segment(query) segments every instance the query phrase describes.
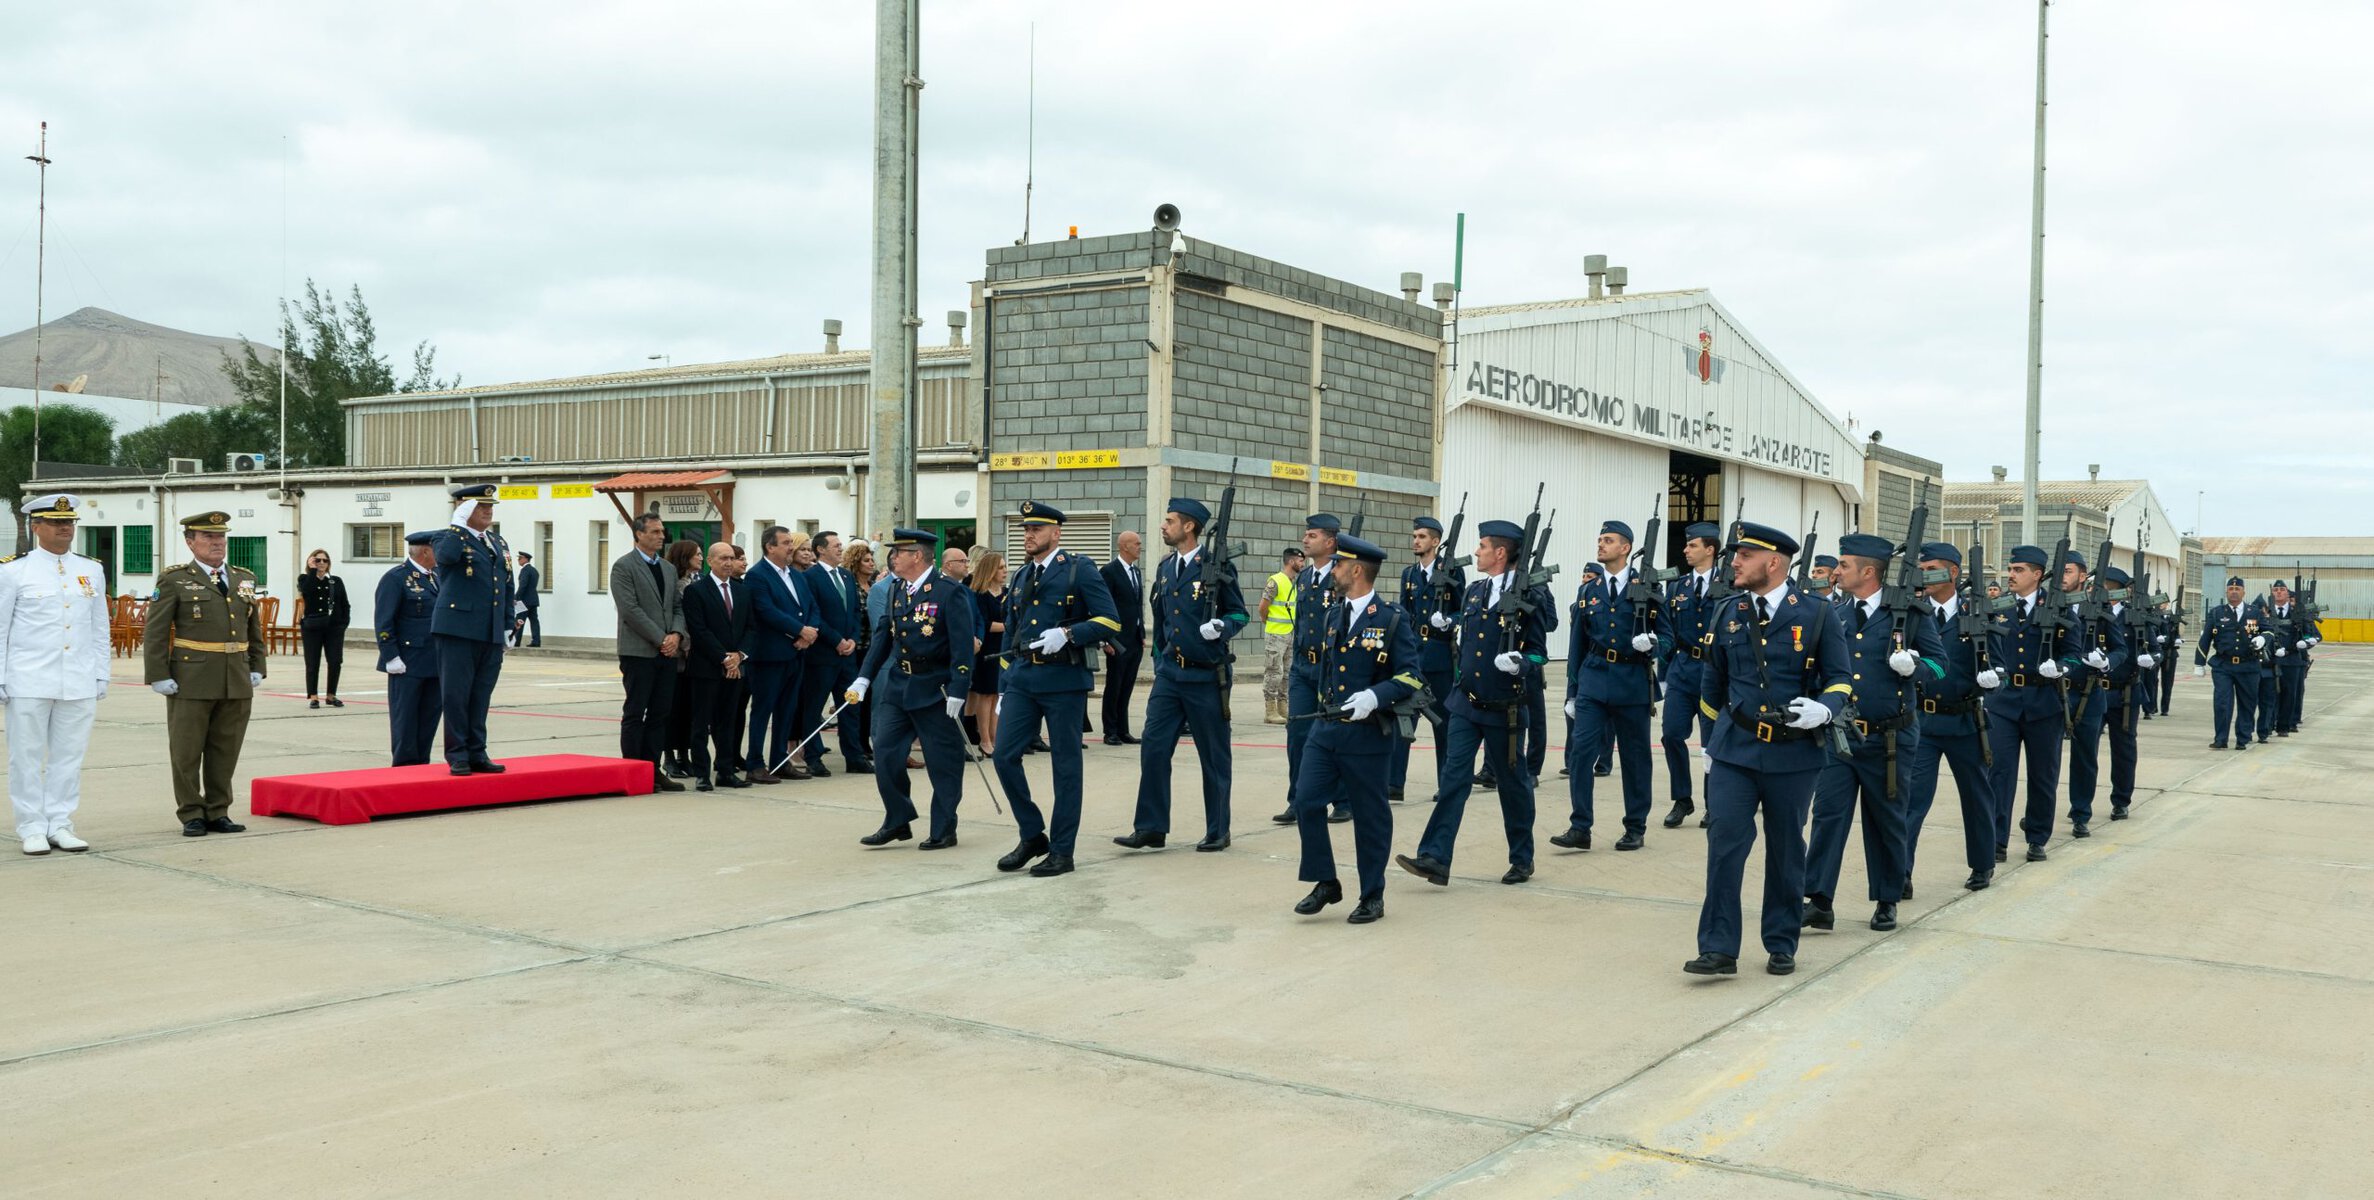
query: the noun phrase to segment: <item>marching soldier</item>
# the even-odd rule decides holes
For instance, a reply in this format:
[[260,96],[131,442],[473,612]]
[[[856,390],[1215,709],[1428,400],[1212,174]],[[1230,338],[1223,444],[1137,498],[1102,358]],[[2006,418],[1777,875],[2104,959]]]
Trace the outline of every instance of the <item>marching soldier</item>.
[[[1442,776],[1447,752],[1448,709],[1443,706],[1452,689],[1461,599],[1466,588],[1465,570],[1448,566],[1444,560],[1443,525],[1433,516],[1419,516],[1414,522],[1411,546],[1417,560],[1402,572],[1400,603],[1413,622],[1418,635],[1420,668],[1431,698],[1423,713],[1431,729],[1438,784]],[[1412,741],[1398,741],[1392,750],[1387,799],[1394,804],[1403,801]]]
[[882,679],[883,694],[871,703],[874,776],[886,814],[880,829],[859,839],[867,847],[910,838],[916,815],[907,778],[910,749],[920,741],[932,791],[929,835],[917,848],[935,851],[957,845],[957,811],[962,795],[962,765],[969,756],[959,719],[969,692],[975,657],[976,604],[966,585],[932,569],[940,537],[930,531],[900,528],[887,543],[887,569],[894,578],[886,612],[870,638],[868,653],[843,699],[849,706],[865,702],[876,678]]
[[1719,549],[1720,528],[1712,522],[1697,522],[1686,526],[1683,553],[1690,572],[1666,584],[1665,601],[1671,646],[1664,659],[1660,740],[1665,757],[1672,808],[1662,822],[1665,828],[1678,828],[1695,810],[1689,737],[1695,730],[1701,748],[1708,744],[1713,729],[1699,708],[1710,627],[1709,606],[1714,587],[1712,568]]
[[1171,553],[1158,567],[1152,600],[1155,679],[1148,698],[1141,749],[1141,771],[1133,832],[1112,840],[1131,849],[1163,847],[1170,825],[1172,763],[1183,726],[1192,736],[1200,767],[1206,826],[1196,851],[1217,852],[1231,845],[1232,752],[1223,695],[1230,681],[1230,645],[1249,619],[1241,593],[1231,573],[1226,579],[1199,542],[1212,517],[1207,507],[1193,498],[1172,498],[1158,532]]
[[2155,682],[2157,701],[2146,715],[2168,715],[2180,657],[2181,637],[2180,623],[2170,602],[2163,602],[2158,606],[2155,655],[2160,659]]
[[2225,603],[2207,612],[2196,648],[2195,676],[2210,672],[2214,685],[2212,750],[2225,750],[2228,745],[2228,728],[2232,726],[2235,750],[2246,749],[2251,740],[2260,684],[2259,657],[2270,641],[2260,629],[2258,607],[2245,602],[2245,582],[2239,575],[2226,580]]
[[[1577,747],[1595,747],[1612,734],[1623,765],[1623,833],[1614,849],[1625,852],[1641,848],[1651,805],[1648,737],[1650,714],[1655,701],[1655,660],[1673,645],[1672,631],[1662,607],[1652,601],[1650,613],[1641,614],[1628,594],[1634,535],[1627,522],[1604,521],[1596,545],[1605,581],[1587,580],[1578,586],[1570,621],[1566,716],[1575,723],[1568,750],[1570,762],[1580,756]],[[1574,771],[1569,782],[1571,813],[1569,829],[1551,839],[1552,845],[1588,850],[1594,819],[1595,772]]]
[[1975,642],[1961,633],[1959,580],[1963,569],[1963,553],[1949,543],[1933,542],[1920,547],[1922,569],[1945,572],[1945,579],[1926,588],[1931,615],[1922,619],[1934,625],[1941,646],[1938,677],[1920,680],[1919,740],[1913,748],[1906,786],[1907,801],[1905,865],[1907,896],[1921,828],[1935,796],[1941,758],[1950,764],[1958,793],[1969,875],[1963,886],[1974,891],[1990,886],[1995,862],[1995,803],[1979,726],[1984,694],[1994,684],[1980,685]]
[[1840,564],[1833,572],[1834,587],[1846,600],[1842,625],[1849,657],[1851,722],[1847,753],[1834,756],[1818,775],[1807,854],[1805,927],[1828,930],[1835,926],[1834,902],[1849,827],[1859,806],[1870,899],[1877,905],[1869,927],[1880,932],[1896,928],[1896,904],[1904,897],[1909,869],[1906,855],[1908,802],[1901,780],[1918,751],[1917,687],[1944,677],[1942,641],[1924,606],[1915,609],[1900,632],[1890,609],[1883,605],[1882,579],[1895,550],[1886,538],[1852,532],[1839,538]]
[[1812,593],[1834,605],[1841,603],[1841,594],[1834,588],[1834,576],[1838,561],[1836,557],[1824,554],[1816,556],[1808,572]]
[[[1034,877],[1050,877],[1071,872],[1082,803],[1081,731],[1091,679],[1083,650],[1121,631],[1120,621],[1104,580],[1093,560],[1060,549],[1064,512],[1043,502],[1023,501],[1019,511],[1028,561],[1018,573],[1008,596],[1008,645],[1014,647],[1012,662],[1001,671],[994,766],[1021,830],[1020,844],[997,862],[999,871],[1014,872],[1045,856],[1030,872]],[[1051,760],[1054,794],[1051,825],[1033,800],[1021,760],[1034,737],[1039,736],[1042,716]]]
[[1499,795],[1509,847],[1509,868],[1500,881],[1517,885],[1533,877],[1534,800],[1530,774],[1521,761],[1528,667],[1546,661],[1540,619],[1529,596],[1508,597],[1509,590],[1524,588],[1524,565],[1518,562],[1525,530],[1511,521],[1482,521],[1473,563],[1485,577],[1468,585],[1459,622],[1459,679],[1449,705],[1451,719],[1445,771],[1416,856],[1396,856],[1395,861],[1406,870],[1438,886],[1447,885],[1458,831],[1472,787],[1478,750],[1499,767]]
[[1985,701],[1993,760],[1992,785],[1995,801],[1995,862],[2006,862],[2015,783],[2020,777],[2020,758],[2025,752],[2027,800],[2020,827],[2028,841],[2027,861],[2044,861],[2058,792],[2062,743],[2071,722],[2062,690],[2066,672],[2061,659],[2074,639],[2068,631],[2050,624],[2051,614],[2040,610],[2048,552],[2030,544],[2012,549],[2007,570],[2014,598],[2009,611],[1996,616],[1992,653],[1995,666],[1977,676],[1979,684],[1990,692]]
[[2270,726],[2276,736],[2287,737],[2297,730],[2303,707],[2304,680],[2309,664],[2309,649],[2322,639],[2315,623],[2307,621],[2297,608],[2297,598],[2283,580],[2278,579],[2272,585],[2267,609],[2271,628],[2279,630],[2284,643],[2277,646],[2273,664],[2276,687],[2276,704],[2272,722],[2262,713],[2260,727],[2261,740],[2265,742]]
[[451,774],[501,773],[506,769],[489,758],[487,722],[491,696],[500,673],[507,632],[511,626],[514,591],[508,547],[492,527],[497,485],[461,485],[449,491],[457,503],[450,527],[438,536],[433,552],[438,574],[438,606],[431,625],[438,656],[443,716],[446,729],[445,757]]
[[432,636],[432,623],[437,610],[438,584],[434,561],[437,531],[423,530],[406,535],[408,560],[384,573],[375,590],[374,622],[378,653],[378,669],[388,676],[388,709],[394,766],[427,765],[439,724],[442,701],[438,656]]
[[167,699],[169,758],[183,837],[242,832],[245,827],[229,819],[233,780],[257,688],[265,676],[266,650],[255,576],[245,569],[226,565],[230,514],[215,510],[182,519],[185,543],[194,559],[159,573],[144,627],[144,682]]
[[1335,594],[1346,597],[1323,618],[1320,688],[1313,717],[1296,722],[1313,726],[1303,768],[1308,786],[1296,798],[1302,854],[1298,878],[1315,886],[1294,908],[1299,915],[1312,915],[1343,898],[1325,814],[1329,798],[1340,797],[1351,812],[1361,892],[1347,923],[1366,924],[1382,918],[1383,871],[1391,839],[1391,811],[1383,784],[1390,746],[1400,735],[1392,710],[1419,690],[1417,639],[1408,613],[1374,594],[1385,555],[1382,548],[1348,535],[1337,539],[1333,554]]
[[[1287,808],[1271,819],[1278,824],[1298,823],[1298,783],[1303,752],[1312,731],[1309,720],[1296,721],[1291,718],[1315,713],[1319,691],[1318,661],[1323,645],[1321,635],[1322,614],[1340,597],[1334,592],[1333,564],[1341,522],[1329,513],[1309,515],[1301,540],[1309,565],[1298,580],[1291,664],[1289,675],[1287,741],[1289,782]],[[1351,820],[1349,808],[1331,797],[1328,820],[1339,822]]]
[[[2136,778],[2138,751],[2135,721],[2148,702],[2145,697],[2156,679],[2158,659],[2149,646],[2133,646],[2134,638],[2127,639],[2133,652],[2104,675],[2108,696],[2105,725],[2111,761],[2110,820],[2127,820]],[[2131,588],[2131,575],[2115,566],[2105,566],[2100,574],[2113,589]],[[2112,623],[2123,632],[2127,627],[2123,616],[2134,599],[2130,591],[2128,598],[2111,605]]]
[[[2069,812],[2074,838],[2089,838],[2094,797],[2098,787],[2101,741],[2108,715],[2110,679],[2129,670],[2128,638],[2122,625],[2113,619],[2093,623],[2090,642],[2081,629],[2065,650],[2066,687],[2071,693],[2071,737],[2068,760]],[[2061,585],[2065,593],[2082,593],[2090,586],[2087,562],[2082,555],[2071,550],[2062,568]]]
[[1800,594],[1789,579],[1789,559],[1800,547],[1791,536],[1773,527],[1742,521],[1734,527],[1732,553],[1735,596],[1709,615],[1714,639],[1706,663],[1701,712],[1715,722],[1706,792],[1709,820],[1706,894],[1698,923],[1698,956],[1682,967],[1690,975],[1733,975],[1741,942],[1741,884],[1761,813],[1767,834],[1761,930],[1770,974],[1793,973],[1805,892],[1805,826],[1809,804],[1826,752],[1819,738],[1846,703],[1852,687],[1849,649],[1836,610],[1821,599]]
[[74,833],[73,818],[79,804],[81,771],[99,701],[108,690],[111,662],[110,623],[103,566],[70,550],[80,513],[81,499],[63,492],[29,498],[23,505],[36,546],[23,555],[0,558],[0,704],[6,707],[9,748],[8,776],[17,833],[25,855],[87,851],[90,845]]

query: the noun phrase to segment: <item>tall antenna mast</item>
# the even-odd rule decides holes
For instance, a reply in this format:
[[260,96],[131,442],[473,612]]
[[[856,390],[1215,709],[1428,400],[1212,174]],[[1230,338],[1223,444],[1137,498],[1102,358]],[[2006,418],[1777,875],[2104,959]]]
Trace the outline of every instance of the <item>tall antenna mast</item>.
[[2047,92],[2046,81],[2049,0],[2038,0],[2037,59],[2032,186],[2024,470],[2022,498],[2023,533],[2031,538],[2039,516],[2039,497],[2044,245]]
[[1030,25],[1027,79],[1026,124],[1026,181],[1024,222],[1022,236],[1017,244],[1027,245],[1030,239],[1032,195],[1035,184],[1035,20]]
[[280,246],[281,254],[279,288],[280,293],[281,341],[279,360],[279,440],[278,454],[281,495],[285,503],[287,495],[287,365],[290,325],[287,315],[286,261],[287,255],[287,138],[283,133],[280,190]]
[[27,158],[36,163],[39,176],[37,211],[37,260],[36,313],[32,384],[34,399],[33,451],[30,458],[31,478],[38,478],[40,459],[40,422],[42,401],[40,375],[44,297],[46,223],[46,169],[51,161],[46,153],[46,120],[40,122],[40,137],[37,153]]

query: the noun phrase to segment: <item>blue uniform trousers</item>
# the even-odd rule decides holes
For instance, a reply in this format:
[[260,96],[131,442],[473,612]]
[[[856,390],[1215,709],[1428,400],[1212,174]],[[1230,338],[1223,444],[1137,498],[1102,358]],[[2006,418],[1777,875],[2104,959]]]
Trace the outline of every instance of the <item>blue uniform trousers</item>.
[[[1450,671],[1424,673],[1423,677],[1434,700],[1422,711],[1431,730],[1436,776],[1439,788],[1447,755],[1448,721],[1447,698],[1454,683],[1454,676]],[[1414,742],[1397,740],[1389,752],[1390,760],[1387,783],[1390,789],[1400,789],[1406,785],[1408,763]]]
[[[1693,800],[1693,773],[1688,742],[1694,726],[1701,747],[1712,739],[1712,723],[1699,709],[1699,692],[1696,678],[1677,674],[1669,677],[1661,719],[1660,738],[1669,780],[1669,797],[1676,802]],[[1626,772],[1627,780],[1632,773],[1629,767]]]
[[2098,789],[2101,742],[2108,711],[2108,694],[2098,682],[2086,696],[2081,708],[2073,695],[2074,731],[2070,737],[2068,763],[2069,795],[2069,816],[2072,821],[2091,821],[2095,796]]
[[1419,854],[1448,867],[1453,861],[1453,853],[1466,802],[1473,790],[1474,766],[1479,748],[1500,769],[1498,790],[1512,865],[1531,866],[1534,860],[1533,835],[1535,808],[1530,775],[1526,771],[1507,769],[1511,755],[1516,753],[1510,728],[1472,721],[1454,712],[1450,722],[1450,742],[1436,802],[1419,845]]
[[937,705],[911,710],[878,700],[873,706],[872,744],[877,750],[875,780],[884,808],[886,825],[908,824],[918,817],[911,798],[906,769],[910,748],[920,742],[932,791],[930,803],[930,838],[942,838],[955,833],[957,808],[961,800],[966,746],[960,723]]
[[2135,784],[2138,751],[2136,732],[2129,722],[2130,716],[2138,712],[2131,702],[2109,706],[2105,725],[2110,751],[2110,798],[2114,807],[2123,807],[2131,802]]
[[2283,700],[2280,682],[2282,670],[2273,668],[2262,668],[2259,688],[2257,714],[2257,737],[2262,743],[2268,741],[2281,723],[2280,718]]
[[784,767],[792,732],[791,726],[800,691],[801,664],[795,661],[753,663],[748,675],[750,706],[748,746],[745,763],[754,770],[762,769],[771,773]]
[[1648,705],[1611,705],[1585,697],[1575,697],[1576,718],[1573,733],[1569,736],[1566,760],[1570,775],[1571,826],[1587,832],[1593,828],[1595,773],[1577,747],[1600,747],[1612,736],[1620,759],[1625,830],[1633,832],[1644,832],[1651,806],[1650,759],[1648,745],[1650,710]]
[[[1373,752],[1353,751],[1321,745],[1308,747],[1303,765],[1310,788],[1307,795],[1337,797],[1351,810],[1360,900],[1381,896],[1391,842],[1392,816],[1384,785],[1388,754],[1381,746]],[[1333,856],[1326,802],[1296,800],[1294,807],[1301,846],[1299,880],[1316,883],[1340,878]]]
[[[838,740],[845,762],[870,757],[870,722],[862,720],[848,719],[864,712],[865,705],[850,705],[838,725]],[[828,702],[843,696],[856,679],[863,660],[863,651],[853,651],[852,655],[837,658]]]
[[1932,804],[1939,780],[1941,758],[1950,764],[1958,792],[1968,868],[1975,872],[1993,869],[1992,849],[1997,843],[1992,783],[1985,770],[1978,733],[1944,734],[1923,730],[1905,777],[1907,809],[1904,864],[1907,879],[1914,863],[1921,829]]
[[1173,759],[1183,726],[1192,736],[1200,767],[1206,838],[1217,839],[1230,836],[1231,816],[1232,748],[1217,681],[1181,681],[1157,672],[1148,697],[1142,730],[1140,779],[1134,827],[1139,832],[1169,833],[1170,826]]
[[2255,727],[2254,716],[2259,694],[2259,669],[2252,663],[2229,665],[2221,663],[2212,667],[2211,672],[2214,687],[2213,718],[2214,741],[2221,746],[2228,743],[2228,729],[2231,724],[2236,747],[2249,745]]
[[[2276,727],[2279,731],[2294,731],[2299,727],[2303,709],[2306,665],[2282,666],[2277,669],[2279,697],[2279,704]],[[2301,652],[2295,651],[2289,659],[2298,659]]]
[[1834,756],[1818,773],[1812,810],[1804,886],[1807,895],[1835,900],[1849,828],[1859,806],[1862,819],[1862,838],[1870,899],[1876,902],[1900,901],[1907,869],[1908,808],[1904,785],[1920,739],[1915,729],[1909,728],[1898,731],[1898,796],[1888,797],[1886,756],[1882,734],[1869,737],[1843,758]]
[[[1082,755],[1081,722],[1085,719],[1086,691],[1029,692],[1017,687],[1001,692],[997,740],[992,760],[1024,841],[1043,835],[1048,838],[1048,854],[1072,855],[1082,814]],[[1053,793],[1051,820],[1033,800],[1022,760],[1031,740],[1039,734],[1043,717],[1051,764]]]
[[439,658],[441,708],[446,729],[445,756],[449,765],[458,766],[487,760],[487,713],[502,664],[503,650],[501,643],[443,634],[433,635]]
[[2023,749],[2027,758],[2025,810],[2020,825],[2030,846],[2042,846],[2049,840],[2058,791],[2063,733],[2062,716],[2050,709],[2021,719],[1990,712],[1989,733],[1994,764],[1991,785],[1994,807],[1994,835],[1998,849],[2008,846],[2014,791],[2019,776]]
[[1709,814],[1706,894],[1698,924],[1698,950],[1737,957],[1741,946],[1741,889],[1747,857],[1756,842],[1756,816],[1762,814],[1765,844],[1765,866],[1761,924],[1763,943],[1768,953],[1796,953],[1804,902],[1805,846],[1803,830],[1818,771],[1759,772],[1717,760],[1710,764],[1705,792]]
[[417,677],[407,674],[386,676],[393,766],[428,764],[439,724],[442,701],[440,679],[436,676]]
[[[1307,720],[1290,720],[1286,730],[1289,767],[1288,809],[1293,811],[1300,803],[1301,764],[1314,722]],[[1315,666],[1307,673],[1298,667],[1290,673],[1289,684],[1288,712],[1290,717],[1319,712],[1318,679]],[[1340,810],[1345,800],[1339,795],[1328,795],[1324,802]]]

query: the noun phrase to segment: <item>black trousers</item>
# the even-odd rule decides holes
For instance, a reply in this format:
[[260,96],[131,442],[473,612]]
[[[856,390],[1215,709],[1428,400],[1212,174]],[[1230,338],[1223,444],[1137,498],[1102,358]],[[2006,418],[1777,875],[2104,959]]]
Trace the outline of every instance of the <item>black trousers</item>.
[[678,677],[675,660],[663,657],[635,657],[621,655],[619,661],[625,690],[620,729],[621,757],[659,762]]
[[[343,644],[346,628],[307,621],[300,626],[306,674],[306,692],[309,697],[325,694],[337,695],[343,660]],[[326,693],[318,687],[320,668],[325,657],[328,665],[328,685]]]
[[1141,642],[1126,651],[1118,649],[1104,660],[1107,670],[1101,702],[1101,724],[1103,736],[1109,738],[1130,736],[1129,707],[1144,656],[1144,646]]
[[666,727],[663,750],[669,755],[681,759],[688,755],[698,734],[697,728],[693,723],[693,703],[691,697],[691,680],[688,672],[680,671],[676,673]]
[[[694,777],[706,780],[737,774],[745,770],[741,750],[741,735],[748,702],[748,689],[745,680],[716,677],[697,677],[687,674],[688,720],[691,731],[690,756]],[[717,775],[711,775],[713,764]]]
[[540,607],[531,606],[515,618],[513,631],[511,635],[511,645],[518,646],[524,644],[533,647],[541,647],[541,635]]

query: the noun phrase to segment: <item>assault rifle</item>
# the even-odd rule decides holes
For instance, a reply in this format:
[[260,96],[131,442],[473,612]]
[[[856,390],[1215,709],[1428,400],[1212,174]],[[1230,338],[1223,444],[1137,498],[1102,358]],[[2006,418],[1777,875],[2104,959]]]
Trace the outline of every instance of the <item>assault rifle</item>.
[[[1882,586],[1881,607],[1890,615],[1892,651],[1911,651],[1917,645],[1907,635],[1920,609],[1919,601],[1921,573],[1919,554],[1928,519],[1926,489],[1909,516],[1905,540],[1897,558],[1895,582]],[[1898,730],[1890,729],[1884,732],[1883,742],[1886,756],[1886,793],[1889,800],[1894,801],[1899,795]],[[1899,720],[1909,717],[1917,708],[1917,702],[1904,700],[1906,677],[1895,677],[1891,668],[1899,698]]]
[[[2080,658],[2101,648],[2101,642],[2111,621],[2109,587],[2103,572],[2115,548],[2107,531],[2092,564],[2083,599],[2076,603],[2080,646],[2077,653]],[[2076,700],[2076,712],[2082,714],[2093,690],[2106,683],[2104,672],[2089,669],[2079,688]]]
[[[1972,646],[1973,676],[1993,669],[1992,631],[1995,613],[2006,606],[2007,598],[1989,598],[1987,594],[1983,542],[1968,547],[1966,568],[1959,585],[1960,601],[1956,621],[1956,633]],[[1993,762],[1983,690],[1972,698],[1973,728],[1978,737],[1983,765],[1991,771]]]
[[[1657,610],[1662,602],[1662,584],[1673,577],[1673,572],[1658,566],[1656,561],[1662,528],[1662,514],[1667,500],[1661,492],[1654,502],[1656,506],[1646,526],[1644,539],[1638,544],[1633,557],[1631,577],[1625,596],[1634,614],[1633,635],[1654,635]],[[1650,677],[1652,698],[1654,700],[1656,663],[1653,649],[1643,660]]]
[[1744,523],[1744,490],[1735,507],[1735,517],[1718,546],[1717,556],[1712,565],[1705,611],[1708,621],[1728,601],[1740,594],[1740,590],[1733,581],[1734,549],[1741,527]]
[[1365,510],[1368,499],[1363,495],[1355,512],[1349,524],[1344,527],[1344,533],[1355,538],[1361,537],[1365,519]]
[[1450,526],[1444,542],[1437,552],[1436,569],[1436,597],[1432,608],[1457,614],[1465,588],[1465,568],[1471,565],[1472,557],[1458,554],[1459,539],[1463,530],[1464,512],[1468,494],[1463,492],[1459,508]]
[[[1204,625],[1222,618],[1221,605],[1225,596],[1236,591],[1238,570],[1235,553],[1228,540],[1235,499],[1239,460],[1232,456],[1229,480],[1220,497],[1219,509],[1206,538],[1206,561],[1203,571]],[[1220,675],[1221,693],[1224,697],[1233,685],[1234,637],[1225,637]]]
[[[2078,629],[2078,620],[2074,612],[2075,600],[2060,586],[2061,573],[2070,551],[2074,520],[2072,514],[2065,519],[2064,532],[2056,544],[2039,586],[2038,625],[2043,641],[2043,658],[2059,658],[2054,652],[2064,635]],[[2056,683],[2064,725],[2064,738],[2074,737],[2074,719],[2068,706],[2068,684],[2065,673]]]
[[1818,588],[1811,574],[1818,538],[1819,512],[1817,511],[1811,526],[1801,545],[1797,561],[1796,583],[1800,592],[1827,600],[1832,586],[1828,580],[1820,581]]
[[[1531,594],[1535,582],[1545,583],[1556,574],[1557,567],[1541,567],[1540,561],[1549,533],[1542,516],[1540,502],[1547,483],[1538,485],[1534,509],[1527,517],[1518,546],[1508,569],[1513,577],[1503,588],[1493,614],[1500,622],[1500,654],[1521,653],[1521,634],[1528,620],[1538,620]],[[1522,729],[1525,707],[1520,703],[1509,712],[1512,731]],[[1512,754],[1507,769],[1523,770],[1514,753],[1523,739],[1511,736],[1507,742]],[[1522,670],[1519,677],[1522,689]]]

